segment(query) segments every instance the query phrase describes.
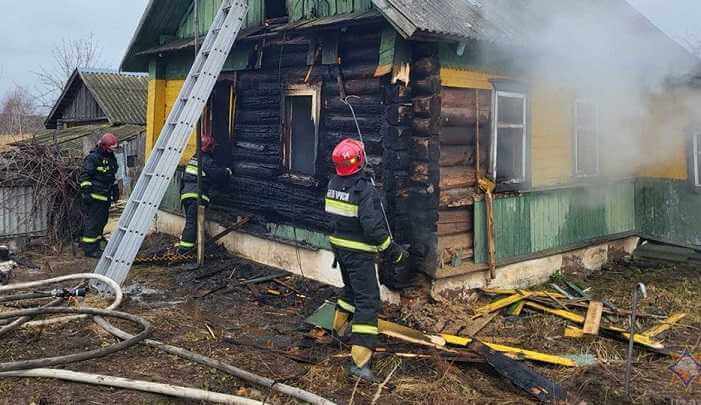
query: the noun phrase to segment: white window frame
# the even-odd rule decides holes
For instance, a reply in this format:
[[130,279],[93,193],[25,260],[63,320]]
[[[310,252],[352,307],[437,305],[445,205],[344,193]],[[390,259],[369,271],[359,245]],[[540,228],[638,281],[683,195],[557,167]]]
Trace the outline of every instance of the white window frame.
[[[315,128],[315,138],[313,156],[314,163],[317,164],[319,141],[319,134],[321,110],[321,87],[318,85],[289,85],[283,95],[282,106],[282,114],[281,116],[283,128],[287,125],[287,98],[297,96],[312,96],[312,118]],[[285,171],[290,174],[300,174],[292,171],[292,160],[293,150],[292,133],[288,139],[281,140],[290,144],[283,146],[283,159]],[[289,152],[289,156],[284,155],[285,152]]]
[[692,138],[692,162],[693,166],[694,186],[697,187],[701,187],[701,158],[699,150],[699,145],[701,142],[701,133],[695,133]]
[[[600,150],[599,127],[599,117],[597,105],[591,99],[576,99],[574,103],[574,141],[574,173],[575,177],[583,178],[586,177],[594,177],[600,175]],[[579,161],[579,138],[580,134],[579,117],[579,106],[583,104],[587,104],[591,106],[594,114],[592,126],[592,129],[594,133],[595,151],[595,167],[592,173],[588,173],[580,168]]]
[[[528,121],[527,110],[528,96],[523,93],[496,90],[493,92],[492,109],[494,112],[493,117],[491,148],[491,152],[490,173],[493,179],[497,180],[498,138],[499,129],[517,128],[522,130],[522,158],[521,177],[502,182],[499,184],[522,184],[527,181],[528,133]],[[522,100],[523,108],[523,124],[503,124],[498,122],[499,112],[499,97],[508,98],[514,98]]]

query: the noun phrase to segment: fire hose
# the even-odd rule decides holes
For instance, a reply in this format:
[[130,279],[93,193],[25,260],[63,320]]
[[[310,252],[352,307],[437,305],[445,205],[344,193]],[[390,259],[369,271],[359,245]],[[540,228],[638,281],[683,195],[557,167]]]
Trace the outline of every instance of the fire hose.
[[[37,287],[75,279],[93,279],[103,282],[113,291],[115,298],[111,305],[105,309],[54,307],[64,299],[58,298],[41,307],[0,313],[0,320],[16,318],[16,320],[0,329],[0,336],[21,327],[41,326],[72,321],[91,316],[95,322],[109,333],[123,340],[118,343],[107,347],[76,354],[39,359],[0,363],[0,377],[34,377],[55,378],[78,382],[111,386],[167,395],[190,399],[232,404],[260,404],[260,402],[246,398],[196,389],[109,376],[74,372],[66,370],[43,368],[102,357],[125,349],[138,343],[142,343],[200,364],[208,366],[253,383],[259,384],[308,403],[330,405],[334,403],[317,395],[252,373],[214,359],[154,340],[146,339],[152,329],[150,323],[139,317],[114,310],[123,300],[122,290],[114,281],[102,275],[89,273],[70,275],[51,279],[4,286],[0,287],[0,293],[10,291]],[[112,325],[105,317],[122,319],[140,325],[142,329],[138,334],[132,335]],[[56,292],[51,293],[28,293],[1,297],[0,302],[53,297],[61,294]],[[64,317],[28,322],[32,317],[46,314],[70,314]],[[62,290],[69,296],[78,290]]]

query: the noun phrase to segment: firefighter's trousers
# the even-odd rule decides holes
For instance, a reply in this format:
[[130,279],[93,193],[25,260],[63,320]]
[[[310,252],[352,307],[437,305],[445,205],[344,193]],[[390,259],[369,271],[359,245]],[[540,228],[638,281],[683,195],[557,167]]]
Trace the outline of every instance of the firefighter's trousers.
[[363,253],[340,248],[336,248],[335,252],[340,266],[344,285],[343,295],[338,301],[337,305],[338,309],[352,314],[352,322],[350,344],[371,348],[375,348],[377,344],[378,328],[378,313],[381,308],[380,294],[375,265],[375,255],[368,253]]
[[81,244],[85,253],[93,253],[98,250],[104,229],[108,221],[110,201],[101,201],[93,199],[83,205],[84,213],[84,227],[81,239]]

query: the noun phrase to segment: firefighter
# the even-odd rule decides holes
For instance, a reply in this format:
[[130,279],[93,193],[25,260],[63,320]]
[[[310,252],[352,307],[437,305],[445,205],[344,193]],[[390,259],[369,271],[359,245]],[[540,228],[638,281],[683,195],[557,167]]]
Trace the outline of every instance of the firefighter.
[[[194,156],[189,162],[185,170],[181,185],[181,202],[185,216],[185,225],[178,246],[178,254],[185,255],[191,252],[196,245],[197,237],[197,216],[198,184],[197,180],[198,170],[198,160]],[[202,203],[206,206],[210,203],[210,197],[209,192],[212,186],[217,185],[227,185],[233,172],[228,168],[222,168],[217,165],[212,154],[215,146],[215,140],[210,136],[203,136],[201,148],[202,170]]]
[[82,172],[79,179],[85,219],[81,240],[82,247],[86,257],[97,257],[101,254],[100,247],[100,242],[104,239],[102,234],[107,223],[109,215],[109,209],[112,202],[116,202],[120,196],[119,188],[116,182],[116,176],[118,165],[114,152],[118,147],[118,139],[113,133],[104,133],[94,149],[85,157]]
[[395,264],[402,264],[409,254],[399,245],[393,241],[388,230],[379,195],[374,188],[370,178],[363,170],[366,160],[363,143],[352,139],[345,139],[335,147],[332,156],[337,175],[330,180],[325,201],[325,209],[332,217],[332,235],[330,241],[341,269],[344,286],[342,297],[337,300],[334,328],[337,333],[346,327],[348,320],[352,318],[350,340],[352,361],[347,371],[352,375],[371,381],[375,381],[374,375],[370,368],[370,360],[377,343],[378,327],[377,315],[381,307],[379,285],[375,268],[375,260],[378,254]]

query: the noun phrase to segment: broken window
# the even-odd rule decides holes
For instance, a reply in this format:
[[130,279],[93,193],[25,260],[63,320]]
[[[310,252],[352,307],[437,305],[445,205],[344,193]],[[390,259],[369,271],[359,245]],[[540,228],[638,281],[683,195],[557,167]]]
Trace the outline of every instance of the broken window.
[[527,179],[527,98],[525,93],[499,90],[497,86],[497,90],[494,94],[494,115],[496,119],[493,125],[491,144],[491,158],[490,171],[497,184],[516,186],[526,183]]
[[265,20],[288,16],[287,6],[285,0],[264,0],[265,14]]
[[592,102],[585,100],[575,100],[574,118],[575,122],[574,127],[574,145],[575,167],[575,175],[579,177],[594,176],[599,174],[599,146],[597,126],[597,111],[596,107]]
[[284,99],[283,130],[283,164],[288,173],[312,177],[316,174],[316,168],[318,137],[318,127],[320,112],[320,89],[308,86],[295,86],[288,89]]

